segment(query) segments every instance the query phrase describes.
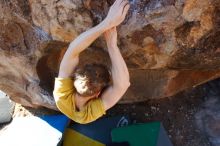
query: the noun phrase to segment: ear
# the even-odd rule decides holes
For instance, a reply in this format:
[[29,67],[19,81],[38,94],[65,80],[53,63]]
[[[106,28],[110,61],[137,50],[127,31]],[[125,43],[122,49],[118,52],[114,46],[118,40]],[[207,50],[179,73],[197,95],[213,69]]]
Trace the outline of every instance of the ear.
[[96,97],[98,98],[101,92],[100,90],[97,94],[96,92]]

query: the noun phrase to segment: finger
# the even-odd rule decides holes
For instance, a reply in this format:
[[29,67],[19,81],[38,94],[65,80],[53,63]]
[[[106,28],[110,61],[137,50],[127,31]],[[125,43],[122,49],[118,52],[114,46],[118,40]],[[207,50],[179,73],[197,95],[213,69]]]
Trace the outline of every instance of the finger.
[[111,28],[106,31],[106,33],[110,34],[112,31],[113,33],[114,27]]
[[129,2],[126,6],[125,4],[125,8],[124,6],[122,14],[125,19],[125,17],[130,7],[130,6]]
[[130,3],[129,2],[125,2],[128,0],[124,0],[120,5],[118,9],[118,14],[119,12],[122,16],[123,14],[123,12],[126,5]]
[[125,4],[130,2],[127,0],[122,0],[122,3],[121,1],[120,6],[125,7],[123,6],[127,5]]
[[120,5],[120,3],[124,0],[115,0],[114,4],[112,5]]
[[111,31],[114,31],[115,29],[115,27],[113,27],[112,26]]
[[113,32],[117,33],[117,28],[115,26],[113,29]]
[[114,28],[113,26],[113,30],[116,31],[117,31],[115,26]]
[[104,34],[105,39],[107,39],[109,35],[109,32],[107,30]]
[[124,0],[120,6],[121,10],[122,15],[123,14],[125,7],[125,6],[129,4],[130,3],[126,0]]
[[111,29],[110,29],[105,33],[108,35],[111,33]]
[[113,27],[109,29],[105,32],[107,35],[111,33],[114,27]]

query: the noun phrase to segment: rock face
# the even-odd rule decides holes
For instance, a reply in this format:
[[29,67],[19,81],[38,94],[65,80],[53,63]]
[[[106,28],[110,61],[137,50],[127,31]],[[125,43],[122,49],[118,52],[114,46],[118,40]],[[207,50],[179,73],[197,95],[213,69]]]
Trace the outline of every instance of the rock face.
[[[123,98],[121,102],[127,102],[142,101],[151,98],[159,98],[171,96],[187,88],[190,88],[216,78],[220,76],[220,2],[215,0],[132,0],[130,10],[124,23],[118,27],[119,40],[118,44],[129,68],[131,76],[131,86]],[[58,72],[60,61],[69,43],[81,33],[86,30],[99,23],[106,15],[110,6],[115,0],[31,0],[27,1],[23,0],[0,1],[0,24],[1,28],[0,35],[0,54],[1,58],[0,65],[0,89],[7,93],[14,100],[28,106],[43,106],[55,109],[54,101],[52,95],[54,80]],[[103,39],[99,38],[89,49],[81,54],[80,63],[83,64],[90,62],[95,62],[104,63],[110,67],[110,61],[107,53],[105,50],[106,47]]]

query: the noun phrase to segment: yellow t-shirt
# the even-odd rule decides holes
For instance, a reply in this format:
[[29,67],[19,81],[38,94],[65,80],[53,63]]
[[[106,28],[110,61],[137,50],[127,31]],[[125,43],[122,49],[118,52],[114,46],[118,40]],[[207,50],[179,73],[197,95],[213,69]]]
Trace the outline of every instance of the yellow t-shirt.
[[55,100],[57,106],[60,111],[74,121],[79,123],[84,124],[94,121],[100,117],[105,114],[105,111],[103,103],[100,98],[90,100],[83,109],[84,110],[78,111],[76,109],[75,103],[74,96],[76,92],[75,89],[73,85],[73,80],[70,78],[55,78],[55,85],[53,93]]

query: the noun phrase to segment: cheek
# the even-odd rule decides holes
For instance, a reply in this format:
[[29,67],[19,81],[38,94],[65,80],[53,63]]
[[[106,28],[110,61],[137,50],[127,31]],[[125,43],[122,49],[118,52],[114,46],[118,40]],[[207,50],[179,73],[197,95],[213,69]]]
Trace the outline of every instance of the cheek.
[[84,92],[88,89],[85,85],[85,82],[77,80],[78,81],[74,81],[74,85],[78,93],[82,94]]

